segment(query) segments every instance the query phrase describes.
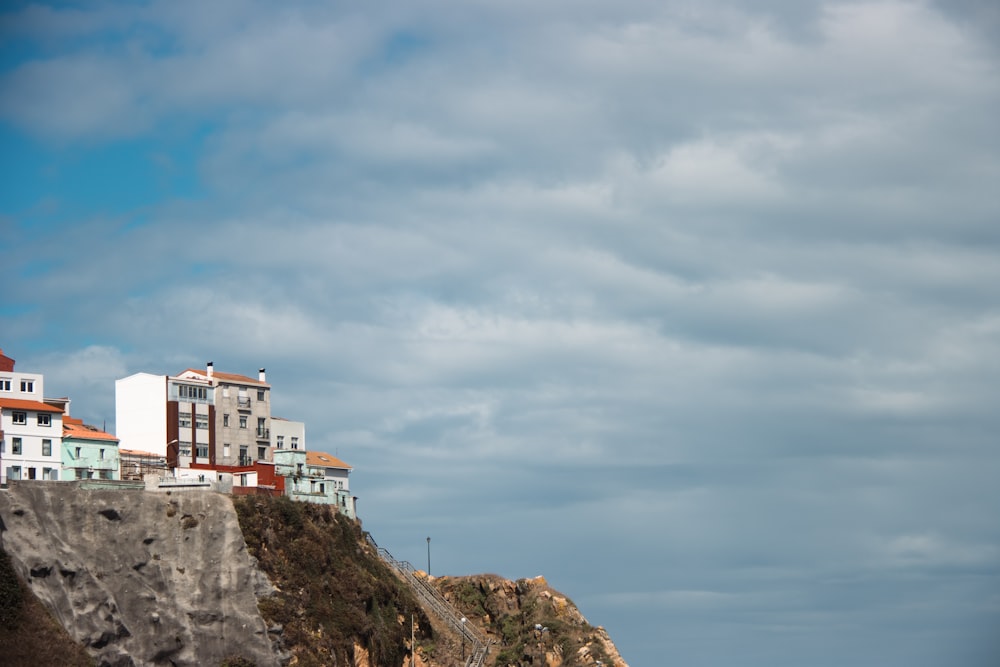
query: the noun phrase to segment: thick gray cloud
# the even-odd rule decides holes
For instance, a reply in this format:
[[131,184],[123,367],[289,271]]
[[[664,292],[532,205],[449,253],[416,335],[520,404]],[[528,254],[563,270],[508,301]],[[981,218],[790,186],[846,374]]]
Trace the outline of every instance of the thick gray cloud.
[[[145,165],[164,182],[183,174],[198,187],[175,193],[158,182],[140,207],[106,197],[97,205],[63,181],[25,208],[3,200],[1,346],[25,368],[47,373],[50,394],[70,394],[76,415],[113,424],[113,379],[135,371],[172,372],[213,360],[218,368],[245,373],[266,365],[278,415],[306,421],[309,444],[351,461],[366,528],[397,555],[421,565],[432,534],[435,573],[494,571],[513,577],[544,575],[610,631],[630,664],[995,664],[1000,604],[999,454],[996,450],[1000,325],[998,238],[1000,151],[994,116],[1000,102],[996,13],[988,3],[871,2],[453,3],[429,1],[368,7],[314,3],[168,3],[71,9],[30,6],[4,15],[0,30],[14,45],[0,73],[0,119],[40,183],[53,182],[76,156],[92,154],[123,194],[145,183],[132,172]],[[113,148],[125,146],[141,158],[117,164]]]

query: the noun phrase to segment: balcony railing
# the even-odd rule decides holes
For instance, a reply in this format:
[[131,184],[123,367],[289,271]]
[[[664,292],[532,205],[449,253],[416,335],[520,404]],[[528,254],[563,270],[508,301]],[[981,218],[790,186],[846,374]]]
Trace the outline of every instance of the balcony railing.
[[249,456],[240,456],[238,459],[238,466],[249,466],[253,465],[253,459]]
[[269,440],[269,429],[267,428],[258,427],[256,430],[257,439]]
[[251,410],[251,400],[248,396],[246,397],[238,397],[237,403],[239,409]]

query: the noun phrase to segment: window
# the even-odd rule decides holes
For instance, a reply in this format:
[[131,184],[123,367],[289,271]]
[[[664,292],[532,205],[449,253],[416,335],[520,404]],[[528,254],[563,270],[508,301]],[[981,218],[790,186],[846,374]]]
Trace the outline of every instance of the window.
[[43,468],[42,477],[43,480],[54,480],[56,479],[52,472],[54,472],[52,468],[46,468]]
[[228,428],[229,424],[229,414],[224,412],[223,417],[223,426]]
[[51,415],[48,413],[37,413],[37,425],[46,427],[51,426]]
[[100,460],[104,460],[105,458],[105,449],[101,448],[100,450],[99,448],[99,458]]
[[241,465],[245,465],[249,464],[248,447],[246,446],[240,446],[240,453],[239,451],[240,463]]
[[262,446],[258,447],[258,460],[265,460],[266,458],[267,452],[267,448]]
[[16,425],[27,425],[27,412],[14,411],[12,414],[12,423]]
[[21,466],[12,466],[8,468],[8,480],[21,480]]
[[284,447],[284,436],[282,435],[277,435],[276,438],[276,446],[280,449]]
[[4,391],[9,392],[11,391],[11,380],[7,378],[0,378],[0,391]]
[[52,450],[52,443],[51,439],[42,439],[42,456],[51,456]]
[[81,455],[81,447],[75,447],[75,459],[79,459]]
[[240,417],[240,421],[239,426],[242,430],[247,428],[247,417],[241,415]]
[[179,412],[179,427],[191,427],[191,419],[192,417],[190,412]]
[[197,458],[208,458],[209,454],[208,449],[208,445],[200,444],[196,447]]
[[208,417],[207,415],[195,415],[196,428],[201,429],[209,429]]
[[22,455],[22,438],[18,437],[14,437],[12,440],[12,454],[17,455]]
[[33,393],[34,389],[33,388],[33,381],[29,380],[21,380],[20,384],[20,388],[21,392],[28,393]]
[[265,400],[265,390],[261,389],[257,389],[257,401],[261,401]]
[[230,443],[224,443],[223,448],[223,455],[225,458],[229,458],[231,453],[231,447]]
[[320,483],[319,486],[320,493],[325,495],[325,483]]
[[297,450],[299,445],[297,436],[292,436],[291,439],[291,448]]
[[179,442],[179,454],[183,456],[191,456],[191,442]]
[[196,400],[207,400],[207,388],[203,387],[183,385],[178,385],[178,394],[180,398],[184,398]]

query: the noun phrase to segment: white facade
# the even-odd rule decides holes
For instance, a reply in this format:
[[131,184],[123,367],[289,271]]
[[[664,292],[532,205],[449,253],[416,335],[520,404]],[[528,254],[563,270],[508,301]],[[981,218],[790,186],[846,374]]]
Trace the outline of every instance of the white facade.
[[12,369],[0,371],[0,483],[21,479],[37,479],[58,480],[61,466],[62,431],[62,409],[44,403],[44,378],[42,374],[17,372]]
[[305,424],[302,422],[292,421],[282,418],[276,417],[272,417],[271,422],[271,446],[275,449],[306,450],[305,435]]
[[122,449],[138,450],[166,456],[167,410],[167,376],[144,373],[136,374],[117,380],[115,384],[116,426],[116,433]]

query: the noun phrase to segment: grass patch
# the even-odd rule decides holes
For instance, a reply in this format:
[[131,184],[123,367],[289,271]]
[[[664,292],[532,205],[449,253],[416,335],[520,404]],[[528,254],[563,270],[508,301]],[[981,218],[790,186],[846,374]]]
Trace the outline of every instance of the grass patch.
[[280,592],[260,602],[261,613],[269,624],[282,624],[285,644],[295,656],[300,667],[354,664],[354,645],[360,645],[369,651],[372,663],[389,667],[401,667],[408,658],[409,619],[412,612],[419,625],[421,638],[432,638],[431,627],[412,594],[365,544],[360,526],[328,506],[296,502],[286,497],[245,496],[232,498],[248,548]]

